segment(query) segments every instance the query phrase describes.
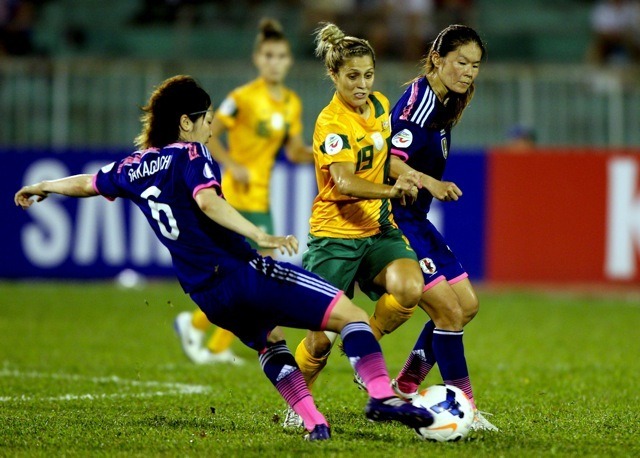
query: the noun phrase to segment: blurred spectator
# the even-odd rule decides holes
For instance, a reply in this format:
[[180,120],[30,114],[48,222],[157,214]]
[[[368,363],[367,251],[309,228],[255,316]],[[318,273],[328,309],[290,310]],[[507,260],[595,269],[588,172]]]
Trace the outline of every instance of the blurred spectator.
[[532,127],[520,124],[517,124],[512,126],[508,129],[504,146],[508,151],[518,152],[528,150],[536,146],[536,136],[535,131]]
[[475,13],[474,0],[435,0],[436,12],[436,29],[439,30],[451,24],[462,24],[474,27],[475,25]]
[[617,63],[635,63],[640,62],[640,2],[631,0],[601,0],[594,7],[591,14],[591,25],[593,36],[588,56],[590,61],[598,64]]
[[27,0],[0,0],[0,55],[4,54],[11,55],[27,55],[33,52],[32,32],[34,21],[34,2]]

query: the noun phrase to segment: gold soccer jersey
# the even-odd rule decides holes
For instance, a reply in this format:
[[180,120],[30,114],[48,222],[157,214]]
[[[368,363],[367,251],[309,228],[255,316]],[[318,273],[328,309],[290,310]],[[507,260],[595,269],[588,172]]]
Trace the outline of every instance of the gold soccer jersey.
[[340,238],[359,238],[368,237],[379,233],[381,225],[390,223],[394,225],[391,213],[391,202],[387,199],[364,199],[351,197],[340,194],[333,181],[329,169],[330,164],[337,162],[351,162],[356,164],[356,176],[375,183],[386,183],[389,170],[389,161],[388,140],[391,132],[389,118],[389,100],[379,92],[375,92],[369,96],[370,116],[364,119],[344,104],[335,93],[328,106],[323,109],[316,122],[313,140],[313,145],[318,193],[314,201],[310,221],[310,233],[314,236]]
[[302,130],[301,115],[301,102],[297,95],[289,89],[284,89],[282,100],[274,100],[269,93],[265,81],[259,78],[232,91],[218,108],[216,115],[228,129],[228,149],[231,159],[249,169],[250,177],[249,186],[236,182],[228,170],[223,173],[223,190],[226,200],[238,210],[252,212],[267,212],[269,208],[269,186],[272,169],[276,155],[288,137],[300,134]]

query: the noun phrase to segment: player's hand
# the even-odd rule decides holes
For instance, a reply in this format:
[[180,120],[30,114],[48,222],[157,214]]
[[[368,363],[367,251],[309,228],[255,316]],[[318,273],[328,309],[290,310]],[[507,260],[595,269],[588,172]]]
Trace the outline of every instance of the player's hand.
[[250,181],[250,173],[248,169],[244,166],[239,164],[233,164],[230,168],[230,172],[236,181],[241,184],[249,185]]
[[[34,185],[30,185],[22,187],[14,196],[14,201],[16,205],[21,207],[25,209],[29,208],[34,202],[40,202],[48,197],[49,193],[45,191],[41,188],[41,184]],[[30,198],[36,196],[35,200]]]
[[455,183],[447,181],[434,180],[426,187],[435,199],[445,202],[448,201],[457,201],[462,194],[462,192],[458,186]]
[[297,239],[294,235],[278,236],[265,234],[256,241],[256,242],[260,248],[265,248],[278,249],[281,254],[285,254],[292,255],[298,253],[299,244]]
[[412,204],[416,200],[419,190],[422,186],[420,179],[420,175],[414,171],[410,171],[400,175],[397,179],[392,190],[392,197],[400,198],[401,205]]

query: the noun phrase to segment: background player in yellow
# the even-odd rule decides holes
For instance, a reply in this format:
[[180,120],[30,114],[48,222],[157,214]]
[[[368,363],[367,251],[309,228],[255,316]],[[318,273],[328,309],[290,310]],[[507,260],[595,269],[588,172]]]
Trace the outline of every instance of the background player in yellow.
[[[392,219],[390,198],[415,199],[420,184],[415,171],[400,175],[393,187],[387,184],[390,164],[389,145],[391,130],[389,119],[389,101],[382,93],[372,91],[375,69],[375,54],[367,40],[345,35],[335,24],[327,23],[316,32],[316,55],[323,59],[336,90],[332,99],[317,118],[313,139],[313,146],[318,194],[313,202],[308,249],[303,255],[303,265],[346,293],[348,297],[353,297],[355,282],[371,299],[379,301],[369,322],[376,337],[392,331],[410,317],[420,298],[423,285],[422,274],[415,254]],[[306,338],[297,346],[296,361],[310,387],[325,364],[337,333],[309,331]],[[284,423],[285,427],[301,426],[300,417],[289,408]]]
[[[245,217],[263,230],[272,233],[273,225],[270,209],[269,187],[272,169],[279,150],[284,147],[287,158],[293,162],[311,162],[313,158],[311,147],[305,145],[302,136],[302,106],[298,95],[283,84],[292,63],[292,57],[289,43],[279,22],[265,17],[260,23],[254,47],[253,60],[259,74],[257,78],[231,92],[217,109],[212,125],[212,134],[208,146],[217,162],[223,166],[224,195],[227,201]],[[212,326],[204,314],[198,309],[192,313],[183,312],[177,316],[174,324],[185,353],[194,363],[203,364],[222,362],[242,364],[242,360],[232,353],[230,348],[234,335],[218,327],[204,347],[203,343],[205,332]],[[220,138],[225,132],[227,136],[227,149]],[[272,255],[271,251],[260,250],[262,255]]]

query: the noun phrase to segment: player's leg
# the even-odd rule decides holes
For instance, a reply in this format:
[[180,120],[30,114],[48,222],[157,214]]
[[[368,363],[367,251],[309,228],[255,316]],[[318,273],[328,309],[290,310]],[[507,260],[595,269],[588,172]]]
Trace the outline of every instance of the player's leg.
[[205,364],[208,352],[203,346],[203,341],[205,337],[205,332],[212,326],[204,313],[199,308],[192,312],[181,312],[174,321],[174,328],[180,340],[182,349],[186,356],[193,362],[197,364]]
[[[361,289],[373,299],[377,299],[375,310],[369,321],[375,335],[378,340],[385,334],[392,332],[411,317],[420,298],[424,284],[422,274],[417,261],[416,255],[401,231],[396,229],[386,232],[369,247],[360,269],[358,278]],[[382,297],[375,293],[383,291]]]
[[343,349],[353,367],[366,386],[370,399],[365,410],[367,418],[376,421],[396,420],[413,428],[430,425],[434,420],[429,413],[397,398],[390,386],[390,379],[381,348],[367,321],[367,313],[342,295],[331,310],[326,326],[327,330],[339,332],[343,343]]
[[[327,282],[346,293],[348,297],[352,297],[355,279],[360,261],[365,252],[367,240],[346,240],[310,237],[307,250],[303,256],[303,267],[308,271],[320,276]],[[296,360],[310,389],[319,375],[322,369],[326,366],[331,349],[339,334],[328,331],[324,332],[309,331],[306,336],[298,345],[295,352]],[[290,426],[285,422],[285,427]]]

